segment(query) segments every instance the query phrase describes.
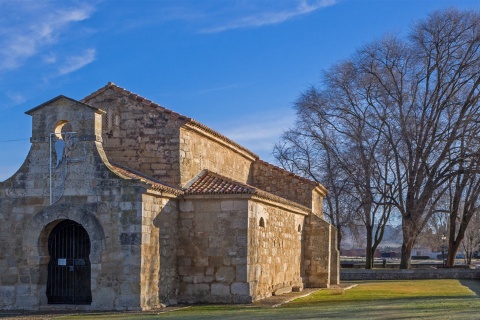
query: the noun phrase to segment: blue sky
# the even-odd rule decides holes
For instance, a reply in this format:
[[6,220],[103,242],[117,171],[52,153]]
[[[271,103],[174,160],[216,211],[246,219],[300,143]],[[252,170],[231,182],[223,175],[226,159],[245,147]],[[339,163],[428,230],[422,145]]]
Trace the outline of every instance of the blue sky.
[[78,100],[111,82],[143,96],[170,109],[195,119],[229,137],[253,151],[267,161],[274,162],[271,154],[272,146],[294,121],[293,103],[301,92],[318,81],[322,70],[348,57],[363,44],[380,37],[385,33],[408,34],[411,24],[434,10],[455,6],[463,10],[480,9],[480,2],[472,0],[445,1],[441,0],[232,0],[40,1],[0,0],[0,181],[9,177],[20,167],[30,149],[31,119],[24,112],[61,94]]

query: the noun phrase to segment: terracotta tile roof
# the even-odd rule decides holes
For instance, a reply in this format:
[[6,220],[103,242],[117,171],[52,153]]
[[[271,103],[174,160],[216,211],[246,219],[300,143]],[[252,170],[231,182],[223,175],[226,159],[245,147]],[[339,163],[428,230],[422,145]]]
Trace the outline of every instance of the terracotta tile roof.
[[111,82],[109,82],[106,86],[94,92],[81,100],[79,102],[85,103],[102,93],[109,89],[128,97],[133,100],[140,102],[146,106],[157,108],[164,112],[183,120],[187,121],[190,125],[216,137],[233,146],[245,152],[255,159],[259,159],[259,156],[252,152],[246,148],[231,140],[225,136],[212,129],[189,117],[179,114],[145,98],[138,95],[118,86]]
[[185,194],[192,194],[190,195],[199,194],[253,194],[256,192],[256,188],[230,179],[219,175],[208,170],[203,170],[198,176],[188,183],[185,189]]
[[293,207],[305,212],[309,212],[310,209],[302,205],[254,187],[250,185],[239,182],[220,175],[205,169],[198,176],[193,179],[184,187],[184,195],[197,195],[220,194],[250,194],[258,198],[275,202]]
[[179,195],[183,194],[183,191],[160,181],[153,178],[147,176],[141,173],[123,166],[113,162],[109,162],[114,171],[122,176],[133,179],[139,180],[145,183],[150,185],[152,190],[163,191],[168,192],[175,195]]

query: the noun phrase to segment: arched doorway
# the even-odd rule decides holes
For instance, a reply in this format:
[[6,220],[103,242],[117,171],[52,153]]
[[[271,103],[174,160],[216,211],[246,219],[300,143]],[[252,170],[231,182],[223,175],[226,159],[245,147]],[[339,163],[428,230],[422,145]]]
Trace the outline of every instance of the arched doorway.
[[92,301],[91,288],[91,266],[89,258],[90,252],[90,239],[86,230],[77,222],[70,220],[64,220],[54,227],[50,234],[48,241],[48,249],[50,257],[50,261],[48,267],[47,296],[49,304],[90,304]]

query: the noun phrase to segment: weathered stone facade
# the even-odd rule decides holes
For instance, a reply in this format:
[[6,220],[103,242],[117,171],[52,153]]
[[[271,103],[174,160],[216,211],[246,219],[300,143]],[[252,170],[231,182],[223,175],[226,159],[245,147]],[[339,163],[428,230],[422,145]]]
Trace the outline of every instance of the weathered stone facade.
[[336,247],[336,230],[322,218],[322,200],[327,192],[322,186],[261,161],[255,154],[201,124],[109,83],[108,85],[80,101],[60,96],[27,112],[32,118],[32,147],[24,163],[16,174],[0,184],[0,309],[22,309],[31,310],[72,307],[87,310],[145,310],[178,303],[247,303],[285,291],[300,290],[305,286],[326,287],[339,281],[339,256]]

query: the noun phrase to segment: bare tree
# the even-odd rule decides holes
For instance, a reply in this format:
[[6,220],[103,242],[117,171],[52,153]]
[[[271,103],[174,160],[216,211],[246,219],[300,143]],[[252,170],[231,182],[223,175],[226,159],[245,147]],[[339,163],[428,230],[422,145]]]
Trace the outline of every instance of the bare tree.
[[338,229],[338,236],[337,247],[340,250],[344,229],[351,224],[353,199],[350,190],[351,188],[344,172],[341,167],[337,165],[336,159],[326,137],[317,135],[314,137],[309,134],[305,134],[303,130],[291,130],[284,133],[281,143],[276,144],[274,150],[274,154],[278,162],[285,168],[290,171],[309,178],[324,185],[330,191],[324,202],[324,213],[329,221]]
[[408,38],[404,39],[394,36],[387,36],[363,47],[350,59],[330,69],[324,76],[322,87],[305,92],[297,104],[298,130],[309,139],[321,134],[325,146],[328,142],[353,187],[360,203],[358,210],[364,213],[366,229],[375,221],[368,217],[375,212],[374,206],[381,208],[393,207],[401,215],[403,239],[400,268],[409,268],[411,253],[416,240],[433,214],[437,212],[441,199],[450,187],[449,182],[460,174],[467,174],[471,168],[467,166],[459,167],[463,159],[474,157],[460,147],[463,141],[478,134],[480,123],[480,72],[480,13],[471,11],[466,12],[451,9],[432,13],[428,18],[415,24]]
[[[375,251],[382,239],[392,208],[385,205],[383,193],[377,193],[378,189],[384,189],[383,180],[377,171],[384,169],[378,165],[378,156],[386,153],[379,150],[384,146],[380,132],[372,129],[367,125],[370,115],[361,97],[364,93],[362,87],[350,88],[351,78],[354,74],[352,69],[353,65],[347,63],[335,67],[325,74],[325,82],[332,90],[328,92],[320,92],[313,87],[303,94],[296,103],[298,120],[295,130],[286,131],[281,142],[275,146],[274,153],[277,159],[284,167],[319,181],[319,173],[323,173],[327,188],[331,188],[334,192],[326,198],[326,212],[335,212],[337,219],[341,216],[350,218],[352,214],[361,221],[366,230],[366,268],[372,268]],[[346,96],[340,93],[351,90],[352,95]]]

